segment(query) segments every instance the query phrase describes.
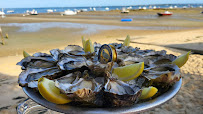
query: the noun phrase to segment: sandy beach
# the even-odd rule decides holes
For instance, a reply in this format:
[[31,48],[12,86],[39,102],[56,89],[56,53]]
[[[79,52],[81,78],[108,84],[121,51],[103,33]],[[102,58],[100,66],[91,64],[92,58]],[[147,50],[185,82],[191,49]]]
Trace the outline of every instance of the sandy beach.
[[[49,50],[57,48],[62,49],[71,44],[74,44],[82,46],[81,37],[83,35],[86,39],[90,38],[93,42],[97,42],[103,44],[113,42],[122,43],[127,35],[131,35],[131,46],[143,49],[166,50],[168,54],[173,54],[177,56],[191,50],[192,52],[188,61],[181,69],[181,74],[183,78],[183,83],[180,91],[173,99],[161,106],[144,113],[149,114],[165,113],[169,114],[174,113],[179,113],[183,114],[188,113],[200,114],[203,110],[203,96],[201,95],[203,92],[203,21],[203,15],[199,13],[202,9],[198,9],[193,9],[181,10],[171,10],[175,14],[170,17],[158,17],[155,12],[162,12],[162,10],[158,11],[153,10],[139,11],[132,11],[128,14],[121,14],[117,11],[101,12],[82,12],[73,16],[62,16],[58,13],[52,14],[40,14],[36,16],[26,16],[24,17],[20,14],[6,15],[6,18],[0,18],[0,24],[4,37],[7,32],[10,38],[4,39],[6,43],[5,45],[0,45],[0,89],[1,93],[0,102],[0,113],[16,113],[16,106],[28,98],[17,83],[19,73],[21,72],[20,66],[16,66],[16,63],[20,61],[23,58],[22,53],[24,50],[31,54],[38,52],[42,52],[49,53]],[[120,18],[133,18],[133,22],[120,22]]]

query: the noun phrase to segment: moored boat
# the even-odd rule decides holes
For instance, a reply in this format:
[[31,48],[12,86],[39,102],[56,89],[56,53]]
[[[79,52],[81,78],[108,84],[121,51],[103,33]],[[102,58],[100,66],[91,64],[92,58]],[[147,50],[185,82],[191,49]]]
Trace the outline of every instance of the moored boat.
[[33,10],[28,13],[31,15],[38,15],[38,12],[37,11],[33,9]]
[[163,13],[156,13],[160,16],[169,16],[173,14],[172,12],[166,11]]

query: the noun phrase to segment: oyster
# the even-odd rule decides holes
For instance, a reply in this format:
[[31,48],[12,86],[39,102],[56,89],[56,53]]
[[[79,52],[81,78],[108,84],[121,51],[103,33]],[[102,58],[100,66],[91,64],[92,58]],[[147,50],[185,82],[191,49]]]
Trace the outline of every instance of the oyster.
[[61,53],[60,55],[59,53],[58,63],[57,63],[60,69],[63,70],[71,70],[78,69],[84,66],[86,66],[86,58],[82,56],[76,56],[63,53]]
[[136,103],[137,102],[142,90],[138,87],[134,85],[130,85],[122,81],[111,78],[110,77],[107,81],[107,82],[104,87],[104,97],[106,106],[117,107],[126,106],[130,106]]
[[32,56],[29,56],[23,59],[19,62],[16,64],[22,66],[22,68],[20,69],[24,70],[28,68],[49,68],[55,66],[56,66],[56,62],[54,58],[53,60],[53,57],[50,55],[43,53],[36,53]]
[[145,70],[145,73],[144,71],[143,76],[147,78],[149,80],[147,81],[152,81],[152,85],[157,85],[162,87],[169,86],[173,85],[176,81],[179,81],[181,77],[180,72],[180,70],[178,66],[177,65],[169,64],[164,64],[162,65],[156,66]]
[[99,98],[97,96],[102,89],[102,85],[96,82],[93,78],[89,77],[89,74],[86,72],[83,73],[83,77],[81,77],[81,79],[79,74],[69,74],[66,76],[56,80],[55,83],[56,87],[57,87],[64,93],[68,96],[68,98],[74,101],[78,101],[84,103],[93,104],[98,106],[102,106],[104,104],[101,102],[99,102],[103,100],[98,100]]
[[50,79],[55,79],[53,78],[60,77],[62,75],[62,71],[59,69],[57,68],[59,67],[52,67],[50,68],[44,68],[38,69],[32,68],[28,68],[24,71],[21,72],[18,79],[18,82],[20,86],[27,86],[27,84],[33,81],[36,81],[43,76],[44,76]]

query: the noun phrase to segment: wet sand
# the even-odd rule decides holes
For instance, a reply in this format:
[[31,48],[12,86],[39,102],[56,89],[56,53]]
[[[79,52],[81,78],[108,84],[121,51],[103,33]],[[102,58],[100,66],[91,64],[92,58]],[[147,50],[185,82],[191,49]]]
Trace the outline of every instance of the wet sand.
[[[0,24],[13,23],[26,23],[59,22],[78,23],[89,24],[106,25],[103,27],[116,26],[119,28],[101,30],[100,27],[96,26],[97,33],[90,30],[86,33],[82,31],[89,30],[81,25],[76,28],[54,27],[42,28],[37,31],[21,31],[21,26],[2,26],[3,34],[9,33],[9,39],[5,39],[7,45],[0,45],[0,89],[1,93],[0,102],[0,113],[16,113],[16,106],[21,102],[27,98],[27,97],[17,83],[17,77],[21,71],[20,67],[15,65],[19,61],[23,58],[22,51],[25,50],[29,53],[32,54],[39,51],[49,53],[49,50],[56,48],[62,49],[68,45],[73,44],[82,45],[81,40],[81,36],[85,36],[85,38],[90,38],[94,42],[104,43],[117,42],[122,42],[128,33],[131,37],[131,46],[143,49],[166,50],[169,54],[179,55],[185,53],[185,49],[196,51],[203,51],[203,27],[202,29],[203,22],[201,21],[175,19],[171,17],[164,17],[160,19],[154,18],[155,17],[145,19],[146,16],[154,15],[157,11],[151,10],[153,11],[141,11],[143,12],[135,11],[126,16],[132,16],[136,14],[142,17],[135,17],[135,21],[128,23],[122,23],[118,17],[123,17],[120,13],[115,11],[109,12],[84,12],[75,16],[61,16],[57,14],[51,15],[43,14],[36,16],[30,16],[22,17],[22,15],[9,15],[5,18],[0,20]],[[167,103],[159,107],[144,113],[161,113],[194,113],[198,114],[203,112],[203,96],[201,95],[203,92],[203,55],[199,54],[192,54],[186,64],[181,69],[183,80],[182,88],[174,98]],[[183,18],[186,17],[190,19],[194,18],[199,20],[203,20],[203,16],[198,16],[198,9],[192,10],[173,10]],[[152,29],[147,30],[127,29],[120,29],[121,27],[138,27],[140,26],[147,27],[186,27],[187,29],[164,29],[156,30]],[[33,28],[38,28],[34,24]],[[167,21],[167,23],[163,22]]]

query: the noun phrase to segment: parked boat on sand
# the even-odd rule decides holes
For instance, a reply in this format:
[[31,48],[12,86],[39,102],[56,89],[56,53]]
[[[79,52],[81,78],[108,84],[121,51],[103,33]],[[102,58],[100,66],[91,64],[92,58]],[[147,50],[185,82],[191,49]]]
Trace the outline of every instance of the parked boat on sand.
[[173,14],[172,12],[166,11],[163,13],[156,13],[160,16],[169,16]]

